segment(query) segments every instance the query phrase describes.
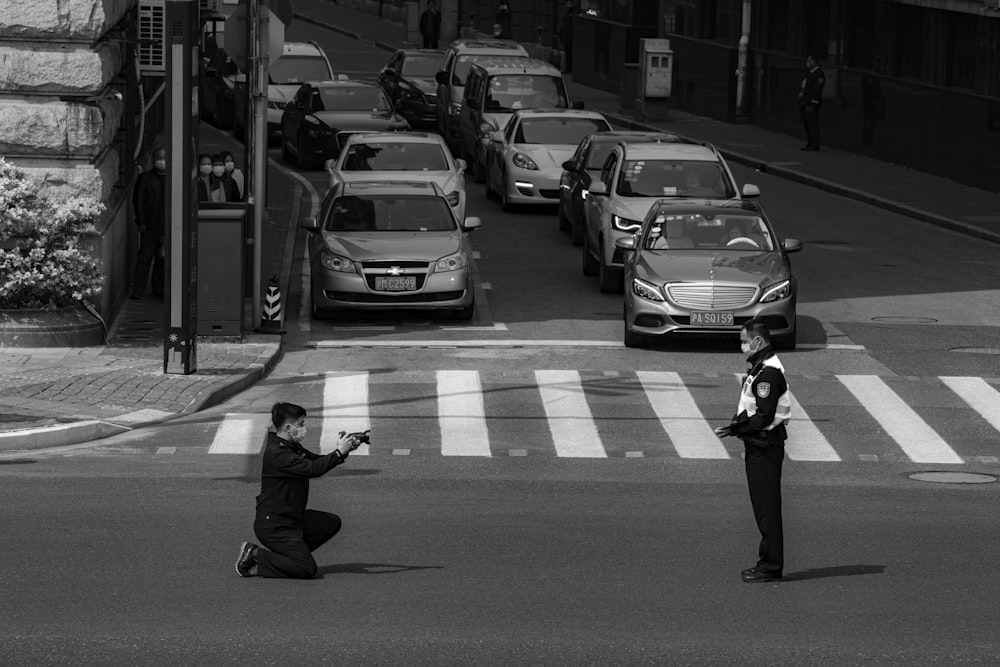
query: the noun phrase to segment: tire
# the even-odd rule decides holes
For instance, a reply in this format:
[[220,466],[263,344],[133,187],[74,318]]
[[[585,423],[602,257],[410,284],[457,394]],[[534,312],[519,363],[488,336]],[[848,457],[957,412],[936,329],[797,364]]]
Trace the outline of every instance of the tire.
[[503,211],[509,213],[514,212],[515,208],[514,204],[510,202],[508,192],[507,178],[505,173],[501,173],[501,178],[500,195],[501,207]]
[[310,293],[311,309],[311,316],[313,320],[323,321],[332,319],[332,311],[317,306],[313,300]]
[[585,276],[593,276],[598,274],[599,268],[598,263],[590,253],[589,238],[585,233],[582,243],[582,271]]
[[617,293],[622,291],[623,281],[623,271],[607,265],[604,255],[603,242],[602,242],[600,255],[601,259],[598,263],[598,273],[601,293]]
[[286,141],[283,136],[281,143],[281,155],[283,162],[289,164],[293,164],[293,157],[290,151],[288,150]]
[[627,322],[624,325],[624,343],[627,348],[643,348],[647,346],[648,340],[644,335],[632,332],[629,328]]
[[462,320],[467,321],[472,319],[475,311],[475,301],[473,300],[468,306],[459,310],[455,310],[451,312],[452,319],[457,320]]
[[776,337],[773,341],[773,345],[775,349],[788,351],[796,349],[797,344],[797,330],[785,336]]
[[584,231],[583,223],[574,218],[571,222],[571,240],[573,246],[582,246],[583,243]]
[[484,183],[486,176],[485,169],[474,156],[471,157],[473,177],[475,183]]
[[493,199],[497,198],[496,190],[494,189],[491,176],[491,173],[488,162],[486,167],[485,182],[485,194],[487,199]]
[[564,232],[571,231],[572,227],[572,224],[568,217],[565,214],[564,208],[562,204],[559,205],[558,215],[559,231]]

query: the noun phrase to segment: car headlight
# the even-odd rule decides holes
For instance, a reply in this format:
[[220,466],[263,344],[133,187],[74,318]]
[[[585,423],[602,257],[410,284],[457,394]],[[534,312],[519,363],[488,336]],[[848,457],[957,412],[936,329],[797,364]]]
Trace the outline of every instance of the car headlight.
[[435,265],[435,272],[439,273],[444,272],[460,270],[466,268],[468,262],[465,252],[459,252],[452,255],[447,256],[438,260]]
[[629,219],[616,215],[612,215],[612,224],[613,228],[622,231],[638,231],[641,227],[641,221]]
[[787,279],[765,288],[762,295],[760,302],[765,303],[771,302],[786,298],[791,295],[791,281]]
[[325,252],[321,256],[321,265],[326,269],[338,272],[351,273],[356,273],[355,266],[350,259],[331,253]]
[[653,284],[638,278],[633,278],[632,290],[635,295],[652,301],[664,302],[665,299],[659,287]]
[[446,197],[446,199],[450,205],[450,206],[454,207],[459,205],[460,199],[460,193],[456,191],[449,193]]
[[332,131],[317,119],[310,116],[304,116],[308,124],[305,131],[306,136],[313,138],[330,134]]
[[537,164],[528,156],[519,152],[513,155],[512,160],[513,165],[520,168],[528,170],[538,170]]

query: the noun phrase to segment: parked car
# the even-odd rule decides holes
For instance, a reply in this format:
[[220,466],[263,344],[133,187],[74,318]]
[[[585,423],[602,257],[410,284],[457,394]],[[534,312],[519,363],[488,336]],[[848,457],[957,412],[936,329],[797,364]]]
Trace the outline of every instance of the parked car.
[[722,199],[759,196],[757,185],[745,184],[741,195],[724,157],[711,144],[671,143],[621,143],[615,146],[605,161],[598,181],[592,183],[584,208],[584,236],[582,246],[582,270],[585,275],[598,275],[601,292],[617,292],[622,290],[623,254],[614,241],[636,232],[651,205],[659,199],[666,197]]
[[453,158],[443,138],[436,134],[416,132],[399,132],[395,133],[358,133],[349,137],[337,159],[327,161],[326,167],[331,188],[342,182],[371,181],[396,181],[401,179],[436,183],[445,194],[448,202],[460,220],[465,218],[466,200],[464,171],[466,167],[464,160]]
[[487,147],[486,162],[486,193],[488,197],[498,196],[505,212],[520,204],[554,204],[558,202],[562,164],[573,152],[583,137],[596,132],[611,131],[611,126],[603,115],[595,111],[564,109],[529,109],[515,112],[510,117],[504,129],[494,133]]
[[[316,42],[284,42],[281,56],[269,66],[269,77],[267,111],[267,131],[269,140],[276,139],[282,130],[282,114],[287,103],[300,87],[303,82],[333,80],[335,76],[330,63],[323,49]],[[243,138],[245,134],[246,103],[247,97],[245,77],[237,77],[234,93],[234,115],[233,134],[239,138]]]
[[771,331],[776,349],[795,349],[797,284],[788,255],[802,250],[802,243],[794,238],[779,239],[759,202],[748,200],[693,200],[662,199],[651,205],[638,233],[616,239],[616,247],[625,253],[624,340],[627,347],[640,347],[658,338],[687,334],[720,334],[736,339],[743,324],[751,318],[760,318]]
[[436,129],[437,87],[435,76],[441,65],[445,52],[441,50],[423,49],[402,49],[395,52],[381,71],[378,80],[399,114],[405,118],[413,129]]
[[302,224],[309,232],[309,246],[312,316],[322,318],[338,310],[442,309],[450,311],[455,319],[472,319],[475,306],[473,256],[467,233],[481,226],[479,218],[458,219],[440,187],[432,182],[361,181],[342,183],[329,190],[323,201],[318,218],[307,218]]
[[283,159],[305,169],[313,168],[340,155],[342,147],[351,134],[361,131],[400,131],[409,129],[407,122],[397,114],[381,88],[373,82],[340,80],[307,82],[301,85],[283,112],[281,120],[281,142]]
[[615,146],[621,142],[652,142],[689,143],[675,135],[661,132],[623,130],[597,133],[589,135],[582,140],[571,158],[562,164],[563,172],[560,179],[558,220],[560,231],[571,231],[571,239],[574,246],[582,245],[584,228],[583,219],[583,208],[592,182],[598,178],[605,160]]

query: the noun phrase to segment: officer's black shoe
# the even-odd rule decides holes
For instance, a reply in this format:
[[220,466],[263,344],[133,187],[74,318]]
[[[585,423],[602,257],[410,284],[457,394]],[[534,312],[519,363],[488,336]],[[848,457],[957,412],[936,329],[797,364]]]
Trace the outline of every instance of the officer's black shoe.
[[742,578],[745,583],[757,583],[774,581],[782,579],[782,574],[778,572],[768,572],[760,571],[755,567],[741,572]]
[[253,576],[253,569],[257,566],[256,554],[258,550],[257,546],[248,542],[244,542],[241,546],[237,561],[235,565],[237,573],[242,577],[248,577]]

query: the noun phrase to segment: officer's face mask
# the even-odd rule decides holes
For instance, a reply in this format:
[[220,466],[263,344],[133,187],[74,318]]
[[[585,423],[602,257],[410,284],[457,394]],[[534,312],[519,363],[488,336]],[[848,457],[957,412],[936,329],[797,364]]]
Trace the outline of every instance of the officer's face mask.
[[203,164],[199,166],[199,170],[202,175],[209,175],[212,171],[212,165],[208,164]]
[[760,348],[759,342],[761,337],[756,337],[749,341],[741,341],[741,352],[748,358],[757,352]]
[[225,173],[225,169],[224,165],[216,165],[212,167],[212,172],[215,176],[220,177]]

